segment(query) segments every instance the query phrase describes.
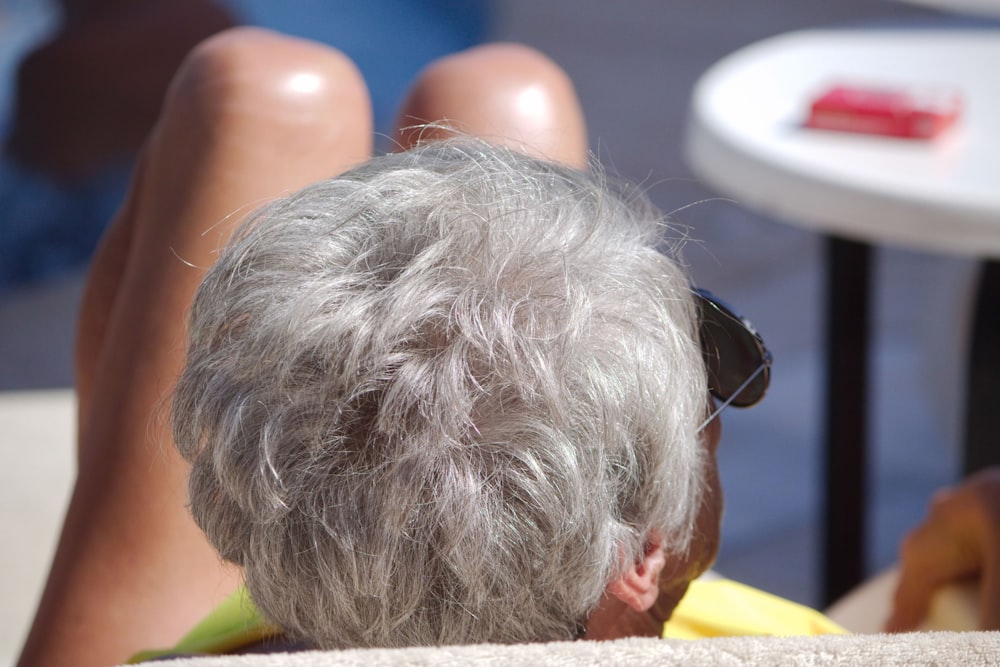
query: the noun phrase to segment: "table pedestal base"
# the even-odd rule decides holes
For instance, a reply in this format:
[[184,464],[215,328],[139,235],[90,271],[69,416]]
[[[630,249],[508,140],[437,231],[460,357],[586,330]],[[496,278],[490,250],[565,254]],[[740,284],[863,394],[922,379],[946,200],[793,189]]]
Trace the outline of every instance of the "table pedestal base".
[[826,389],[824,528],[822,549],[824,606],[829,605],[860,583],[865,575],[865,547],[867,492],[867,407],[870,294],[870,247],[865,244],[831,237],[826,240]]
[[963,462],[963,472],[965,476],[987,467],[1000,464],[1000,409],[996,406],[1000,396],[1000,262],[985,261],[979,278],[977,299],[973,317],[972,334],[969,348]]

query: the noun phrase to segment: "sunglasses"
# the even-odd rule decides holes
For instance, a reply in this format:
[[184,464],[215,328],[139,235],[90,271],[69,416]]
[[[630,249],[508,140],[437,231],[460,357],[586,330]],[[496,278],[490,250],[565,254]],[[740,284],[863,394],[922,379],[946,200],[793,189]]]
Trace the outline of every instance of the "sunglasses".
[[708,376],[710,394],[719,402],[716,408],[698,428],[699,433],[730,405],[742,408],[754,405],[763,399],[769,385],[772,356],[751,323],[718,298],[705,290],[693,289],[698,313],[700,343]]

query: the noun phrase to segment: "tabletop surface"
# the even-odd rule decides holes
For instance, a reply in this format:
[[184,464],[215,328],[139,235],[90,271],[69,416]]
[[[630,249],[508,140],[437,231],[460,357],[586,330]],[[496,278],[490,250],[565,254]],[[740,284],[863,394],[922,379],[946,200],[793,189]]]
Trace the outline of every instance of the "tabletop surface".
[[[800,225],[859,240],[899,244],[934,251],[1000,257],[1000,89],[995,68],[1000,61],[1000,30],[871,30],[847,29],[795,32],[756,43],[721,60],[701,78],[694,92],[686,152],[693,169],[710,185],[739,202]],[[804,128],[810,99],[834,82],[884,86],[946,86],[958,89],[963,101],[963,112],[956,124],[932,140],[901,139]]]
[[906,3],[925,6],[944,11],[958,12],[991,17],[1000,16],[1000,0],[898,0]]

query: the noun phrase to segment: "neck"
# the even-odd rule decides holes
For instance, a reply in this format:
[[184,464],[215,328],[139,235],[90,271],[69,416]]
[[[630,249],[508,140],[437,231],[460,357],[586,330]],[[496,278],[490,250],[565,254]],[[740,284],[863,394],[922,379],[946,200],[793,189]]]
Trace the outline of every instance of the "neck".
[[611,595],[605,595],[589,617],[586,626],[586,631],[583,638],[589,640],[608,640],[635,636],[658,637],[662,635],[662,621],[658,621],[648,612],[636,612],[623,602]]

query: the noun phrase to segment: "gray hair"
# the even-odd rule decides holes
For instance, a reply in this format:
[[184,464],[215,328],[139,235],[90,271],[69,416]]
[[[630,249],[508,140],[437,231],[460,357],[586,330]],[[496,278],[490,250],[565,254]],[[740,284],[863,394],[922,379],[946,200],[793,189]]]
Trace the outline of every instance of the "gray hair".
[[193,465],[189,488],[194,517],[223,557],[243,567],[250,594],[265,616],[293,635],[327,648],[570,639],[598,602],[607,583],[640,555],[650,533],[664,536],[669,552],[686,550],[700,502],[704,472],[697,426],[706,409],[707,388],[688,281],[676,261],[659,252],[665,221],[641,194],[578,171],[463,139],[382,157],[279,201],[252,216],[206,276],[193,305],[187,364],[175,393],[173,425],[178,448]]

